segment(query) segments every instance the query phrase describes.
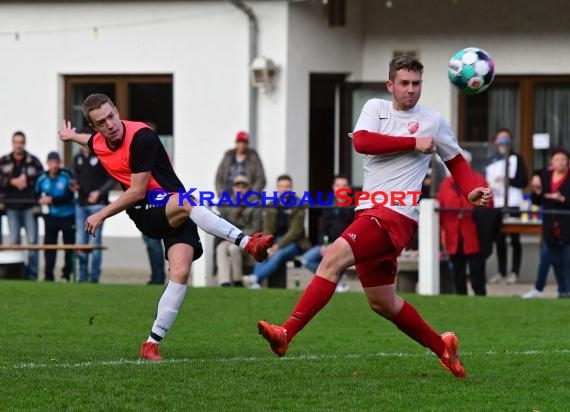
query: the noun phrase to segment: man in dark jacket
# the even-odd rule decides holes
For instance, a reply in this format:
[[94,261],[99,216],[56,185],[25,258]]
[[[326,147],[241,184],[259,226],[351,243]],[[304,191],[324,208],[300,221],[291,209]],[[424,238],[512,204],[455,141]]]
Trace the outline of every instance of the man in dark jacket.
[[[304,221],[306,212],[304,208],[300,207],[290,207],[279,203],[275,203],[265,209],[263,217],[263,231],[264,235],[273,234],[275,242],[269,251],[269,257],[263,262],[256,264],[252,275],[243,276],[243,283],[250,289],[259,289],[263,280],[273,275],[281,265],[310,248],[311,244],[305,233]],[[282,175],[277,178],[277,194],[280,199],[285,192],[292,192],[292,178],[288,175]],[[287,199],[287,204],[299,204],[299,199]]]
[[[318,238],[318,244],[306,251],[301,258],[301,263],[309,270],[313,273],[316,273],[317,268],[323,257],[327,249],[342,233],[352,222],[354,218],[354,207],[343,207],[334,203],[328,208],[324,209],[320,222]],[[345,190],[347,194],[351,192],[349,179],[341,175],[336,175],[333,180],[332,188],[334,197],[338,190]],[[345,292],[349,290],[348,284],[339,281],[336,288],[336,292]]]
[[[34,192],[36,181],[43,171],[43,167],[38,158],[25,150],[26,136],[22,131],[16,131],[12,136],[12,152],[0,158],[0,187],[4,189],[6,213],[8,220],[10,232],[10,244],[21,244],[21,227],[25,228],[27,241],[28,244],[38,244],[38,226],[37,215],[39,211],[36,206],[36,200]],[[25,271],[26,277],[31,280],[36,280],[38,276],[38,250],[28,252],[28,260]]]
[[249,134],[244,131],[239,131],[236,136],[236,147],[225,152],[224,156],[217,170],[215,181],[216,192],[219,197],[224,191],[231,194],[233,186],[233,179],[239,175],[245,175],[249,182],[250,190],[260,192],[265,188],[266,183],[266,179],[263,166],[259,156],[255,149],[249,147]]

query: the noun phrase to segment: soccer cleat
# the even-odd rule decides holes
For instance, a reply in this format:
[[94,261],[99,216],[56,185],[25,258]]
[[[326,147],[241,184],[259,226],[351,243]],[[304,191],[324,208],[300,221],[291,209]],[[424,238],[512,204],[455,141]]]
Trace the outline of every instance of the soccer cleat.
[[258,323],[258,328],[259,332],[269,343],[272,351],[280,357],[284,356],[288,349],[287,334],[286,330],[282,327],[277,325],[273,325],[261,319]]
[[145,341],[142,345],[141,349],[140,354],[141,359],[151,360],[153,361],[157,361],[162,359],[160,354],[159,351],[159,344],[151,342]]
[[260,262],[266,259],[268,255],[268,250],[273,244],[273,235],[269,235],[263,236],[261,232],[257,232],[251,236],[249,240],[244,249],[247,252],[252,256],[255,260]]
[[445,345],[445,351],[440,360],[443,367],[453,373],[456,377],[461,378],[466,378],[467,376],[463,366],[459,360],[458,351],[458,339],[456,335],[452,332],[446,332],[441,335],[441,337]]

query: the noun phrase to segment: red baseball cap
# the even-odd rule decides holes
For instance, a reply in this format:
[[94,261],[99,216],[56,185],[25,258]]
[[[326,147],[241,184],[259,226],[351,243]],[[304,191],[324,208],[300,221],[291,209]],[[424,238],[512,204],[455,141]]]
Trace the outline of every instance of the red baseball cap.
[[244,131],[239,131],[236,135],[236,143],[239,142],[243,142],[248,143],[249,141],[249,136],[248,132]]

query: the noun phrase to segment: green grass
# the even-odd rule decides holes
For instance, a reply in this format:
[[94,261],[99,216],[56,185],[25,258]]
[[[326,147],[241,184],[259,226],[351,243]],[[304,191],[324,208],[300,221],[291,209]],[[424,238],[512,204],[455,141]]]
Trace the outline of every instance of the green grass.
[[462,359],[470,376],[466,381],[458,380],[442,369],[434,355],[402,334],[390,323],[371,313],[361,293],[337,294],[325,309],[298,335],[283,359],[275,357],[257,333],[256,323],[261,317],[277,323],[285,320],[299,295],[289,290],[189,289],[187,298],[175,325],[161,347],[165,362],[138,362],[139,343],[147,336],[161,291],[160,287],[17,282],[1,281],[0,289],[0,411],[22,410],[69,411],[111,410],[142,411],[278,411],[563,411],[569,409],[570,345],[570,300],[524,300],[513,298],[470,298],[454,296],[426,297],[406,295],[437,331],[452,329],[460,336]]

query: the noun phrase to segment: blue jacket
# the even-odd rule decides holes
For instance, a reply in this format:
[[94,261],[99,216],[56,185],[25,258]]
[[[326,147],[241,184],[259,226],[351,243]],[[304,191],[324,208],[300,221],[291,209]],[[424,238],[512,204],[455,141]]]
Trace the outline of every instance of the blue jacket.
[[75,197],[73,192],[69,187],[73,178],[70,171],[62,168],[53,179],[50,177],[49,172],[45,172],[40,175],[36,183],[35,190],[37,196],[44,194],[52,197],[53,201],[49,207],[50,211],[49,216],[56,217],[68,217],[74,215],[75,211]]

